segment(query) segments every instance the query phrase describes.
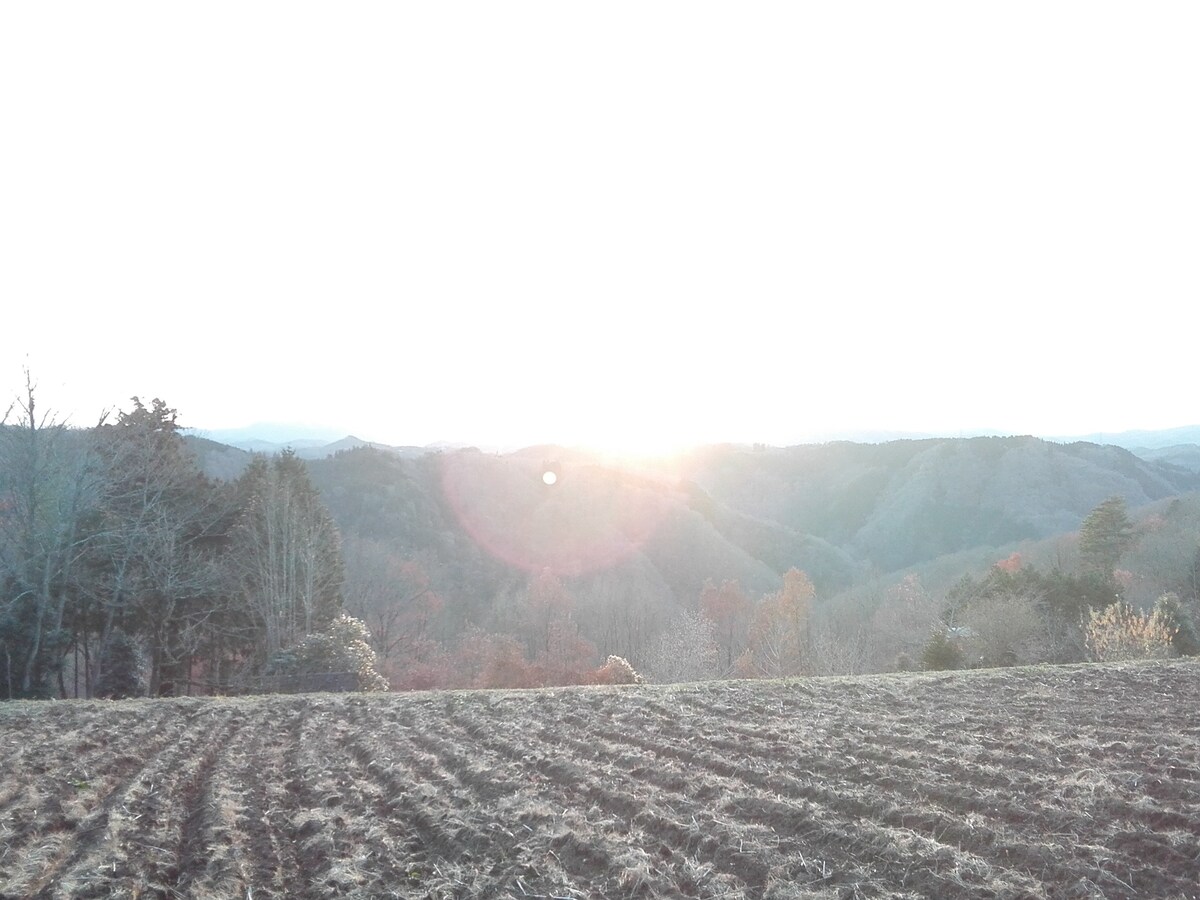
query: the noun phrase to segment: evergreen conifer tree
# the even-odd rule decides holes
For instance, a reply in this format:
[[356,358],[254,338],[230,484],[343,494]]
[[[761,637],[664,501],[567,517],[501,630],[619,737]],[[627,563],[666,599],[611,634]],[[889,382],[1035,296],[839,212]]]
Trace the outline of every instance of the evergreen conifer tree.
[[1134,530],[1127,513],[1124,499],[1118,496],[1107,499],[1090,512],[1083,522],[1080,531],[1080,551],[1087,571],[1110,577],[1121,557],[1134,543]]

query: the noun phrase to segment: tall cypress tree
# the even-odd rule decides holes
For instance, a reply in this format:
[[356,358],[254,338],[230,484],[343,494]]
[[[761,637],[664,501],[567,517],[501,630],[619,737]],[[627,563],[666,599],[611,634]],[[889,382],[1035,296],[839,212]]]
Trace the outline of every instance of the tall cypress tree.
[[1107,499],[1090,512],[1082,524],[1080,531],[1080,550],[1085,570],[1105,577],[1111,576],[1121,557],[1133,544],[1135,539],[1134,530],[1127,514],[1125,500],[1117,495]]
[[120,413],[115,423],[97,429],[105,473],[105,495],[101,505],[103,537],[92,545],[99,577],[95,586],[100,644],[106,647],[117,627],[144,640],[149,662],[149,690],[152,694],[169,693],[174,680],[186,675],[186,663],[197,648],[197,625],[208,619],[219,600],[220,578],[214,566],[213,538],[222,521],[221,497],[200,471],[178,431],[176,411],[157,398],[148,407],[134,396],[132,410]]

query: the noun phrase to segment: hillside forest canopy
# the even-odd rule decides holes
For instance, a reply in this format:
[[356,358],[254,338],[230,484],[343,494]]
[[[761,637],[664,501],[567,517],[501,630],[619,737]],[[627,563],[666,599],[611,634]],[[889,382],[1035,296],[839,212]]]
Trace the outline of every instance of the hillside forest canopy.
[[493,687],[858,673],[1195,654],[1200,567],[1200,475],[1111,447],[1052,444],[1032,438],[985,438],[773,448],[708,447],[670,465],[623,466],[559,448],[540,447],[501,456],[467,449],[407,455],[363,446],[318,459],[250,454],[184,434],[176,411],[160,399],[132,404],[91,427],[71,427],[40,409],[31,382],[0,425],[0,697],[110,697],[280,690]]

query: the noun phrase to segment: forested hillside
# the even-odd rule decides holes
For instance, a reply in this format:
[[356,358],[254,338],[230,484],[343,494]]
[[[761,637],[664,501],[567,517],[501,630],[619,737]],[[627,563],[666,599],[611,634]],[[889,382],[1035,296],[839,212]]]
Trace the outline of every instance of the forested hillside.
[[[541,447],[502,456],[466,450],[405,457],[362,448],[308,463],[313,478],[341,529],[347,550],[351,606],[368,621],[378,620],[377,589],[357,585],[357,573],[374,572],[367,580],[377,584],[385,560],[404,560],[402,586],[387,610],[410,594],[438,597],[437,608],[419,611],[420,637],[454,645],[469,626],[517,637],[528,660],[539,655],[529,602],[534,583],[549,576],[563,595],[562,622],[599,655],[618,653],[651,670],[670,668],[663,658],[689,652],[664,646],[662,634],[687,632],[689,615],[700,614],[713,629],[719,662],[696,664],[693,675],[725,670],[751,645],[752,620],[784,586],[784,574],[799,569],[812,584],[809,667],[852,671],[885,666],[900,652],[916,654],[946,610],[944,598],[901,576],[914,568],[940,565],[955,573],[945,584],[1009,555],[1011,548],[1069,534],[1105,499],[1118,496],[1130,510],[1193,490],[1200,479],[1175,467],[1154,465],[1118,448],[1083,444],[1061,445],[1026,437],[765,448],[711,447],[670,463],[625,466],[561,448]],[[1153,603],[1147,585],[1173,584],[1182,562],[1200,543],[1200,532],[1184,515],[1166,529],[1186,549],[1172,558],[1169,577],[1141,578],[1138,598]],[[1074,617],[1108,589],[1068,585]],[[1045,570],[1067,566],[1063,577],[1082,575],[1059,547],[1059,561],[1040,560]],[[899,628],[888,620],[908,606],[909,623]],[[553,486],[541,480],[547,467],[557,474]],[[1081,636],[1070,653],[1083,653]]]
[[[428,550],[439,545],[439,533],[462,525],[446,505],[447,468],[475,495],[475,503],[516,512],[553,496],[556,520],[591,521],[598,504],[631,504],[634,491],[652,491],[663,508],[674,507],[673,541],[703,541],[696,523],[681,525],[687,509],[699,515],[729,548],[715,553],[712,546],[695,547],[710,569],[698,577],[755,577],[737,557],[743,554],[778,574],[795,565],[806,570],[824,593],[847,586],[864,571],[889,572],[966,550],[1045,538],[1075,529],[1090,510],[1109,496],[1121,496],[1131,508],[1200,489],[1200,473],[1175,464],[1143,459],[1121,448],[1084,443],[1060,444],[1029,437],[905,440],[876,444],[837,443],[780,448],[709,447],[678,462],[632,469],[560,448],[544,447],[498,457],[470,450],[429,453],[345,452],[308,463],[341,527],[352,532],[396,541],[403,548]],[[241,472],[251,455],[216,443],[188,439],[208,474],[221,479]],[[539,482],[543,463],[561,467],[566,477],[553,492]],[[679,590],[690,593],[698,573],[687,566]],[[602,500],[594,488],[607,478],[608,496]],[[665,535],[657,545],[664,551],[673,538]]]
[[[1200,474],[1089,443],[1057,444],[1026,437],[826,444],[785,448],[714,446],[668,461],[632,463],[546,445],[504,455],[470,450],[400,451],[358,443],[324,458],[254,454],[178,433],[174,410],[157,400],[92,429],[71,429],[38,419],[31,394],[0,433],[0,650],[4,696],[237,690],[289,672],[354,670],[363,684],[375,684],[373,653],[394,686],[521,686],[634,677],[633,668],[659,681],[1089,658],[1097,655],[1086,616],[1118,601],[1167,616],[1154,627],[1195,620],[1200,568]],[[1103,510],[1115,535],[1103,553],[1087,545],[1089,529]],[[1150,655],[1187,648],[1156,632]]]
[[1027,436],[889,442],[876,445],[840,443],[751,451],[717,448],[700,455],[694,477],[720,504],[819,537],[847,551],[858,560],[886,572],[978,546],[999,546],[1018,540],[1047,537],[1077,528],[1085,515],[1108,496],[1121,496],[1132,509],[1165,497],[1200,489],[1200,475],[1144,460],[1121,448],[1083,443],[1063,445]]
[[[888,572],[975,547],[999,547],[1015,541],[1039,539],[1075,529],[1090,510],[1109,496],[1121,496],[1131,508],[1200,488],[1200,475],[1145,461],[1122,449],[1085,444],[1061,445],[1029,437],[900,441],[877,445],[841,443],[776,449],[708,448],[669,468],[630,470],[602,466],[580,453],[551,448],[500,457],[462,450],[406,460],[383,452],[355,452],[309,463],[314,478],[343,529],[423,551],[438,545],[449,529],[486,530],[489,520],[514,516],[509,533],[543,526],[548,534],[527,534],[531,547],[492,548],[512,568],[549,566],[562,574],[576,576],[589,569],[586,553],[601,553],[613,537],[596,530],[614,526],[678,580],[678,593],[686,594],[706,578],[746,577],[754,588],[762,586],[761,564],[779,576],[792,565],[805,569],[823,592],[846,586],[865,569]],[[543,463],[561,467],[563,478],[549,490],[540,481]],[[563,538],[563,530],[579,532],[574,552],[546,538]],[[673,567],[682,542],[699,558]],[[603,519],[604,511],[623,510],[625,523]],[[646,534],[629,533],[636,523]]]

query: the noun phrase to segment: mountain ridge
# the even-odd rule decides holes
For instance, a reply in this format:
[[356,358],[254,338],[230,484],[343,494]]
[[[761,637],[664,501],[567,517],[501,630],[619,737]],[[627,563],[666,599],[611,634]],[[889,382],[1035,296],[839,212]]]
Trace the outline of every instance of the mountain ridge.
[[[1200,445],[1200,424],[1158,429],[1147,429],[1076,434],[1046,434],[1020,433],[1003,429],[968,429],[954,431],[910,431],[879,429],[857,429],[814,434],[798,441],[779,444],[764,444],[752,442],[725,442],[716,444],[750,448],[757,446],[785,449],[789,447],[831,443],[853,443],[878,444],[902,441],[965,439],[980,437],[1035,437],[1049,442],[1066,444],[1083,442],[1117,446],[1133,451],[1154,451],[1184,445]],[[289,446],[294,449],[325,447],[352,440],[383,448],[392,447],[407,450],[420,449],[430,452],[476,448],[485,452],[506,454],[533,451],[547,446],[593,453],[585,448],[546,444],[491,445],[486,442],[438,441],[418,445],[394,444],[355,437],[351,431],[331,427],[266,422],[238,428],[224,429],[186,428],[184,432],[243,449],[275,453]]]
[[1109,496],[1122,496],[1132,508],[1200,489],[1200,475],[1140,460],[1127,450],[1084,443],[1062,445],[1030,437],[923,440],[874,445],[844,443],[769,450],[712,447],[692,459],[685,477],[608,468],[582,457],[562,456],[557,485],[549,488],[540,480],[543,452],[499,456],[466,450],[407,459],[366,447],[310,462],[310,471],[344,534],[382,542],[400,557],[423,557],[445,576],[438,589],[494,597],[541,569],[553,569],[585,595],[603,580],[611,590],[620,572],[640,571],[639,580],[667,585],[669,604],[688,605],[705,581],[738,580],[746,590],[769,591],[792,565],[808,572],[822,595],[834,594],[870,574],[886,574],[946,556],[1046,538],[1076,529],[1088,512]]
[[[915,571],[928,572],[941,587],[1014,552],[1074,532],[1087,514],[1109,496],[1122,496],[1132,512],[1179,497],[1200,497],[1200,473],[1140,458],[1126,449],[1083,442],[1062,444],[1027,436],[903,440],[877,444],[841,442],[785,448],[709,446],[672,461],[621,466],[581,451],[542,445],[505,455],[466,449],[403,454],[353,439],[335,453],[305,460],[310,475],[343,536],[348,583],[377,586],[416,565],[438,599],[442,638],[451,639],[466,622],[501,631],[531,580],[551,572],[576,599],[579,622],[587,635],[625,635],[601,640],[611,653],[637,649],[619,641],[656,633],[683,610],[695,609],[705,585],[735,582],[753,599],[778,589],[792,566],[808,572],[821,604],[870,604],[873,589]],[[194,437],[186,438],[205,471],[217,478],[252,459],[252,454]],[[559,477],[552,486],[542,478],[548,463]]]

